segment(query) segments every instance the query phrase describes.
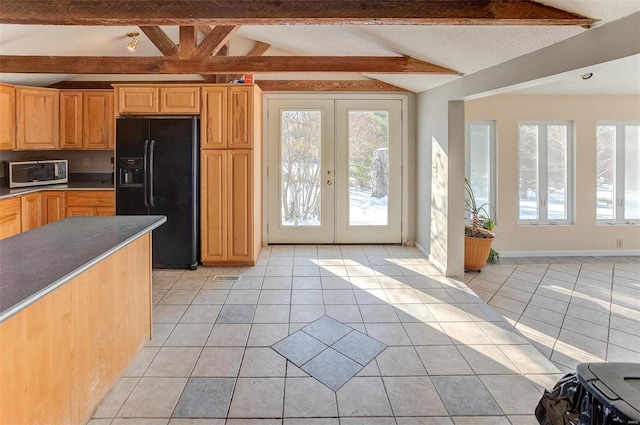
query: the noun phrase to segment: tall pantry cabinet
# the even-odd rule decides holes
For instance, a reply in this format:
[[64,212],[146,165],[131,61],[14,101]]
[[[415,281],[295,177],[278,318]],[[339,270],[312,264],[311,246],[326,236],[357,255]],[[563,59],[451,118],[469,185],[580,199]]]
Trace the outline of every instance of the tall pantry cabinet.
[[201,154],[201,256],[203,265],[255,265],[262,244],[261,211],[261,106],[262,100],[261,91],[258,86],[214,85],[202,87]]

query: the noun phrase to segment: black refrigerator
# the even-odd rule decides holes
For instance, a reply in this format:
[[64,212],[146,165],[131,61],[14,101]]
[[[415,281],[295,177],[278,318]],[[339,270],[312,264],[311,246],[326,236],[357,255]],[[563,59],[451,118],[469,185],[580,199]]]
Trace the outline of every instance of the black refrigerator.
[[180,268],[197,269],[199,259],[199,118],[192,116],[163,117],[119,117],[116,121],[116,158],[115,165],[116,215],[166,215],[167,222],[152,232],[152,263],[155,268]]

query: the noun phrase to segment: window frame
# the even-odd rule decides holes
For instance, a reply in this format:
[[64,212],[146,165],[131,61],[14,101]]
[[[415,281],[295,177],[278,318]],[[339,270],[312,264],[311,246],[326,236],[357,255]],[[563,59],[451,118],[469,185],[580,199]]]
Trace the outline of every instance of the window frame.
[[[598,143],[598,126],[611,126],[615,127],[615,157],[613,158],[614,166],[614,185],[613,190],[615,201],[612,203],[614,210],[613,218],[597,218],[597,168],[595,173],[596,183],[596,207],[595,216],[597,225],[626,225],[639,223],[639,219],[629,219],[625,218],[625,174],[626,158],[625,151],[626,135],[625,126],[640,126],[640,121],[634,120],[629,121],[611,120],[597,120],[594,128],[596,139],[596,152]],[[596,159],[596,168],[597,166],[597,157]]]
[[[488,203],[494,208],[489,208],[488,211],[495,224],[498,223],[497,187],[497,145],[496,120],[474,120],[465,122],[465,176],[471,183],[471,141],[470,137],[471,133],[470,128],[473,125],[486,125],[489,129],[489,185],[488,190],[489,194]],[[465,212],[465,218],[469,219],[469,214]]]
[[[571,120],[519,120],[517,124],[517,177],[520,182],[520,162],[520,127],[525,125],[538,127],[538,145],[537,172],[538,190],[536,194],[537,219],[520,218],[520,199],[518,190],[517,224],[522,226],[531,225],[575,225],[575,133],[575,122]],[[548,164],[548,126],[564,125],[567,131],[566,167],[566,219],[549,219],[548,196],[549,179]],[[545,193],[544,199],[540,197],[540,193]]]

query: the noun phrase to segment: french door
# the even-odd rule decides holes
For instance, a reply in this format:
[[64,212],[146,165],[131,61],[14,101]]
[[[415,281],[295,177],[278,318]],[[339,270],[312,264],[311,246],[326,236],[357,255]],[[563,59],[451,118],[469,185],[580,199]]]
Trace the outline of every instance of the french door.
[[271,99],[269,103],[269,147],[268,190],[269,194],[268,231],[268,243],[401,243],[401,100],[283,100]]

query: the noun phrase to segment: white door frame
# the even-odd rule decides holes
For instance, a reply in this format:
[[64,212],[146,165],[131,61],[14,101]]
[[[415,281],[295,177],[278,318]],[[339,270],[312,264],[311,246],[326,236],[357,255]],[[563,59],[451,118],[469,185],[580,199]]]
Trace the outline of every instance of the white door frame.
[[268,122],[269,112],[268,108],[270,100],[383,100],[392,99],[402,101],[402,117],[401,121],[402,129],[402,212],[401,243],[410,245],[414,244],[415,228],[415,212],[411,212],[411,208],[415,208],[415,193],[417,189],[415,180],[416,164],[410,161],[415,161],[415,155],[409,152],[415,152],[416,135],[415,130],[415,96],[411,93],[369,93],[365,94],[353,93],[283,93],[265,93],[263,97],[262,120],[263,173],[262,198],[262,211],[263,229],[262,238],[264,247],[268,244],[268,232],[269,220],[268,215],[270,202],[279,202],[279,200],[269,200],[268,180],[269,146],[269,129]]

